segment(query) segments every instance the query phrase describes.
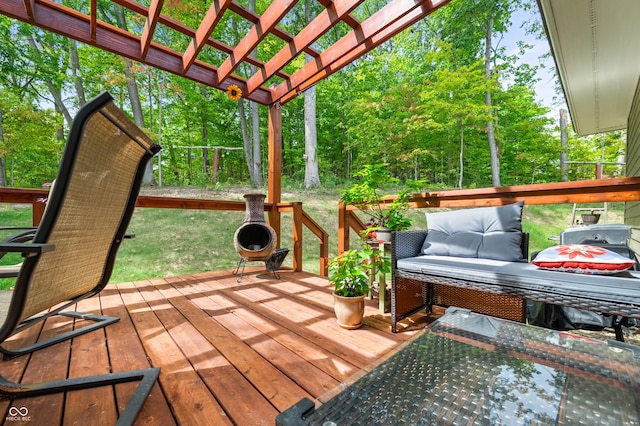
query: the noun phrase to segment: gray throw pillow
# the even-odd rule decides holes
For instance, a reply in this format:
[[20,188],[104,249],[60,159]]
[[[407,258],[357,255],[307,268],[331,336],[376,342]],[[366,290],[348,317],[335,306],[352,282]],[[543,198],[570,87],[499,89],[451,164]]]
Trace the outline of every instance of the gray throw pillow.
[[524,202],[517,203],[503,206],[468,209],[447,212],[431,213],[426,213],[428,232],[421,251],[425,254],[477,258],[483,258],[508,261],[527,261],[523,257],[521,246],[522,232],[521,219]]

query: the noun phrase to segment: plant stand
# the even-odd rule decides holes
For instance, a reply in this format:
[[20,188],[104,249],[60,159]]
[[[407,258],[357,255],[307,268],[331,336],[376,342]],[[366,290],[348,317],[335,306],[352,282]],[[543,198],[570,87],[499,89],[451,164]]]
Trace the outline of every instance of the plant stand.
[[[388,291],[386,287],[387,280],[385,274],[378,274],[374,267],[369,274],[369,298],[373,299],[377,293],[379,309],[380,313],[390,312],[390,305],[388,296]],[[377,240],[368,242],[371,247],[375,249],[379,249],[383,253],[390,251],[391,246],[391,242]],[[378,280],[376,280],[376,276],[378,276]],[[377,291],[374,290],[377,286]]]

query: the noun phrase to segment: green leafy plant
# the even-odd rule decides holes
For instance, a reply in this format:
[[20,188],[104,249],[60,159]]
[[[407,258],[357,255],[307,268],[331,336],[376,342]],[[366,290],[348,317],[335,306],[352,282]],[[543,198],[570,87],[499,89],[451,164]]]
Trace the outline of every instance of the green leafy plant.
[[334,291],[337,295],[347,297],[355,297],[364,295],[369,292],[369,278],[372,271],[379,273],[386,274],[390,272],[391,268],[391,262],[389,256],[387,255],[377,247],[372,247],[370,240],[374,232],[371,227],[360,234],[363,239],[363,248],[359,250],[355,249],[346,251],[330,260],[328,264],[329,270],[329,281],[334,287]]
[[370,270],[370,259],[364,251],[353,249],[344,252],[329,261],[329,281],[334,287],[335,294],[345,297],[355,297],[364,295],[368,293],[369,289],[367,272]]
[[356,206],[371,218],[367,225],[371,227],[385,227],[395,231],[408,229],[411,225],[411,220],[402,213],[408,208],[412,193],[419,191],[423,181],[408,180],[404,183],[404,187],[390,203],[384,204],[383,200],[387,197],[381,192],[383,187],[391,183],[398,183],[399,179],[392,177],[388,169],[388,163],[378,163],[380,164],[366,165],[363,169],[353,174],[360,179],[352,187],[344,191],[340,199],[343,203]]

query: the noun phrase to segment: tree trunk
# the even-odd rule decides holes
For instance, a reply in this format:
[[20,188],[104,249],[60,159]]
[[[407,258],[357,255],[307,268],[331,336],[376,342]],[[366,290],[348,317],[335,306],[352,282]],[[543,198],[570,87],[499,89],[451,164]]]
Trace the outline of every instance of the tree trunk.
[[[53,97],[56,110],[62,114],[67,124],[68,128],[71,128],[73,118],[68,110],[64,104],[62,97],[62,92],[60,88],[56,87],[46,74],[43,78],[44,78],[44,82],[52,97]],[[40,54],[41,50],[33,35],[28,37],[28,41],[34,50]],[[40,58],[37,60],[42,61],[42,59]]]
[[[7,186],[6,160],[6,154],[0,157],[0,186]],[[0,109],[0,145],[5,145],[3,122],[3,111],[4,110]]]
[[[127,85],[127,88],[135,124],[141,128],[145,128],[144,118],[137,84],[133,70],[133,62],[127,58],[123,57],[124,65],[124,72]],[[145,169],[142,182],[142,186],[150,186],[156,184],[153,172],[153,161],[149,161]],[[126,19],[124,13],[124,9],[120,7],[117,14],[118,23],[121,28],[127,30]]]
[[244,100],[241,98],[238,102],[238,106],[239,118],[241,127],[246,163],[248,169],[251,185],[254,189],[257,186],[255,176],[254,178],[253,155],[253,147],[249,136],[248,131],[244,109]]
[[[251,122],[251,137],[247,131],[247,127],[246,118],[244,112],[244,108],[242,99],[240,99],[239,104],[240,117],[243,136],[243,140],[246,154],[246,159],[251,181],[251,186],[255,188],[262,185],[261,156],[259,118],[259,107],[256,103],[249,101],[249,105]],[[251,12],[256,12],[256,0],[249,0],[248,7]],[[257,57],[257,51],[254,49],[250,54],[251,57]],[[256,68],[252,66],[252,72],[256,72]]]
[[463,164],[464,142],[464,125],[461,121],[460,126],[460,138],[459,161],[459,170],[458,189],[462,189],[463,179],[464,166]]
[[305,91],[304,96],[304,112],[305,134],[305,179],[304,184],[307,189],[320,187],[318,167],[317,148],[316,106],[316,87],[314,86]]
[[[490,153],[492,177],[492,183],[494,187],[501,187],[500,174],[500,163],[498,149],[494,133],[494,125],[493,120],[487,123],[487,134]],[[485,43],[485,78],[488,83],[491,77],[491,60],[492,38],[492,31],[495,14],[495,12],[492,12],[487,23]],[[492,98],[490,89],[488,87],[485,93],[485,104],[488,108],[492,108]]]
[[62,97],[62,93],[60,89],[54,86],[54,84],[49,81],[44,81],[50,93],[54,99],[54,106],[57,111],[64,117],[68,128],[70,129],[73,121],[73,117],[71,115],[69,111],[64,104]]
[[252,129],[253,153],[253,162],[252,160],[253,168],[254,186],[258,187],[262,185],[261,156],[259,112],[259,104],[250,101],[249,103],[251,110]]
[[[315,85],[304,91],[304,108],[305,142],[305,179],[304,184],[307,189],[320,187],[317,152],[317,136],[316,113],[316,89]],[[311,4],[311,0],[305,0],[305,23],[308,24],[312,21],[313,16]],[[305,63],[311,62],[312,57],[305,53]]]
[[561,173],[561,180],[564,182],[568,182],[569,178],[568,177],[568,130],[567,111],[563,109],[560,109],[560,127],[561,135],[560,133],[561,141],[560,163]]
[[80,64],[77,48],[77,44],[75,40],[69,39],[70,62],[71,72],[73,76],[74,85],[76,90],[76,93],[80,108],[86,104],[86,97],[83,85],[83,80],[81,75]]
[[[123,57],[124,65],[124,72],[127,85],[127,88],[135,124],[142,128],[146,128],[145,124],[137,83],[133,69],[133,62],[129,59]],[[153,173],[153,161],[149,161],[146,166],[143,178],[142,185],[147,186],[155,185],[156,183]],[[128,31],[126,20],[124,13],[124,8],[119,7],[117,13],[118,25],[123,29]]]

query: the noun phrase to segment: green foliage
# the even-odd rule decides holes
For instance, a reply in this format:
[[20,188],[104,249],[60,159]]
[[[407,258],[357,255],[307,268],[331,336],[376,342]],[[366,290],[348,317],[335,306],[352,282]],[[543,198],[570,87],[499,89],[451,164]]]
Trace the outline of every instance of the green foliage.
[[330,260],[328,264],[329,268],[329,281],[334,287],[334,291],[338,296],[349,297],[361,296],[367,294],[369,290],[368,281],[368,272],[371,268],[370,258],[367,252],[353,249],[344,252]]
[[416,181],[406,181],[403,188],[392,202],[385,206],[381,204],[384,197],[381,191],[386,186],[399,182],[399,179],[392,176],[388,168],[388,163],[379,163],[381,164],[366,165],[359,171],[353,174],[360,180],[342,193],[340,199],[343,203],[356,206],[371,218],[368,225],[372,227],[385,227],[396,231],[408,229],[411,225],[410,219],[404,216],[403,212],[408,208],[411,194],[418,191],[422,182]]
[[5,158],[8,174],[7,183],[13,186],[22,187],[38,187],[47,182],[51,182],[56,176],[59,161],[64,145],[56,139],[56,131],[60,123],[52,111],[45,111],[37,109],[30,104],[21,102],[13,96],[10,92],[0,89],[0,115],[3,128],[3,137],[0,141],[0,156]]
[[[532,48],[522,44],[519,54],[507,54],[498,42],[491,53],[491,76],[484,76],[484,41],[490,17],[493,21],[494,41],[503,36],[514,11],[536,8],[531,0],[455,0],[316,86],[319,175],[323,185],[340,184],[350,178],[351,172],[371,163],[385,163],[401,188],[405,181],[423,180],[433,188],[480,187],[492,185],[486,122],[493,122],[501,168],[501,184],[510,185],[559,181],[559,161],[561,149],[557,132],[550,123],[548,110],[540,105],[533,90],[538,63],[524,64],[516,60]],[[163,184],[210,186],[219,183],[247,184],[249,175],[243,151],[221,151],[215,183],[213,175],[213,153],[200,150],[187,151],[180,146],[224,146],[244,149],[238,103],[229,101],[223,92],[125,59],[87,45],[77,44],[79,70],[71,69],[71,40],[0,15],[0,41],[4,47],[0,55],[0,111],[2,115],[0,138],[0,158],[6,163],[6,171],[0,166],[8,185],[34,187],[53,179],[69,124],[53,106],[51,90],[58,91],[70,116],[84,101],[76,88],[82,86],[86,100],[105,90],[112,92],[118,105],[130,113],[131,103],[125,70],[130,69],[137,85],[147,132],[163,146],[162,167]],[[594,161],[615,162],[625,153],[625,136],[622,131],[582,139],[570,133],[568,156],[573,163],[568,171],[570,180],[594,178]],[[283,180],[295,186],[302,185],[306,163],[303,99],[302,95],[282,106]],[[201,2],[191,0],[166,4],[162,12],[187,25],[199,22],[206,12]],[[250,23],[234,14],[224,14],[212,37],[232,46]],[[191,39],[160,25],[153,36],[177,51],[184,51]],[[297,34],[308,18],[302,4],[295,5],[284,24],[292,34]],[[257,48],[258,58],[264,61],[287,44],[269,36]],[[263,171],[267,162],[267,109],[261,106],[259,121]],[[341,38],[350,27],[341,24],[316,41],[318,50]],[[208,46],[201,51],[201,59],[218,67],[229,56]],[[104,19],[116,26],[123,26],[109,1],[100,7]],[[142,31],[144,20],[134,13],[124,15],[129,28]],[[369,4],[355,8],[353,15],[363,20],[371,15]],[[623,167],[611,165],[603,173],[609,177],[624,174]],[[268,9],[270,2],[256,1],[258,12]],[[283,72],[293,72],[303,64],[291,62]],[[485,106],[485,92],[491,92],[492,106]],[[249,76],[251,69],[237,69],[239,76]],[[312,3],[312,17],[323,7]],[[540,31],[539,22],[533,21],[531,31]],[[280,82],[279,77],[272,77],[268,84]]]
[[369,283],[370,275],[374,272],[388,275],[391,271],[391,261],[389,255],[384,253],[377,244],[372,245],[371,239],[375,237],[375,232],[376,228],[370,228],[360,233],[362,249],[354,249],[346,251],[330,260],[328,264],[329,276],[329,281],[334,287],[334,291],[337,295],[345,297],[352,297],[366,295],[369,290]]

